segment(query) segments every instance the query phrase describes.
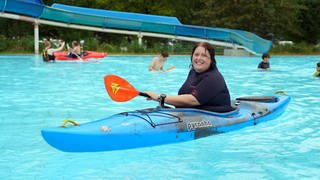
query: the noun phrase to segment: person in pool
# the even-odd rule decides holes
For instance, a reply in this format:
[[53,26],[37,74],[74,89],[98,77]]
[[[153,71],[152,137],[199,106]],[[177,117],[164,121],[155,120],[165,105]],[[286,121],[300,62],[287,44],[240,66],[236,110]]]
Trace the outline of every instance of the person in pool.
[[316,65],[316,72],[312,75],[316,77],[320,77],[320,63],[319,61]]
[[149,71],[165,71],[163,70],[164,64],[169,56],[168,52],[162,52],[160,56],[158,57],[153,58],[152,62],[151,62],[149,67]]
[[162,106],[164,103],[172,105],[176,107],[185,108],[195,108],[217,112],[226,112],[234,110],[231,106],[230,95],[225,81],[222,75],[219,71],[216,65],[215,54],[215,50],[209,43],[205,42],[200,42],[195,45],[192,51],[191,58],[190,70],[186,80],[179,90],[178,95],[173,95],[157,94],[153,92],[145,92],[152,98],[147,98],[149,101],[150,99],[159,101]]
[[57,48],[52,48],[51,42],[48,40],[44,40],[44,44],[45,48],[42,54],[43,60],[43,61],[48,62],[54,62],[55,60],[55,58],[54,53],[63,50],[65,43],[64,41],[60,40],[59,41],[59,47]]
[[81,52],[81,48],[80,45],[77,41],[73,41],[71,45],[73,47],[68,49],[69,53],[68,52],[68,57],[73,58],[78,58],[82,56]]
[[259,64],[258,66],[258,70],[271,70],[270,67],[269,58],[270,60],[270,55],[266,53],[265,52],[262,56],[262,60]]

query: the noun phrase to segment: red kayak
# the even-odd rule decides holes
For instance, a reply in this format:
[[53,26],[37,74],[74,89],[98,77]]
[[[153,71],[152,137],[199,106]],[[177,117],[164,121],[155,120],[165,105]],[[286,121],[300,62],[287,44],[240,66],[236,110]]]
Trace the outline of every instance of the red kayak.
[[[108,53],[102,52],[86,51],[85,50],[86,54],[86,55],[82,57],[80,57],[84,60],[86,60],[90,58],[103,58],[108,55],[106,54]],[[68,53],[67,51],[63,51],[61,52],[55,52],[54,55],[55,56],[55,60],[79,60],[78,58],[74,58],[68,57]]]

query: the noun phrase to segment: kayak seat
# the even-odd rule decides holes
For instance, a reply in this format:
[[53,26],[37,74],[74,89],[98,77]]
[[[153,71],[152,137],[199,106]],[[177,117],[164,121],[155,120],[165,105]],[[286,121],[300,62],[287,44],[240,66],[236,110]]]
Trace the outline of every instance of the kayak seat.
[[235,106],[230,106],[232,107],[228,106],[199,106],[201,107],[197,107],[197,109],[205,110],[207,111],[219,113],[226,113],[231,112],[237,109]]
[[231,108],[230,111],[224,112],[220,112],[210,111],[210,108],[208,107],[207,106],[208,110],[204,109],[192,108],[162,108],[158,109],[161,111],[174,112],[194,112],[206,114],[217,116],[223,117],[227,117],[235,114],[239,112],[239,108],[236,106],[232,106],[232,110]]

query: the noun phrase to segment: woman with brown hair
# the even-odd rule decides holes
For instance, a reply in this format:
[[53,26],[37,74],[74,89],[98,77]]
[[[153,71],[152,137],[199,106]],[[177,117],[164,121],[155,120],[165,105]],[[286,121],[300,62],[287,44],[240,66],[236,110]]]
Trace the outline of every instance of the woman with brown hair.
[[200,42],[195,45],[192,51],[191,60],[191,68],[189,72],[188,76],[186,80],[180,89],[178,95],[168,96],[164,94],[159,95],[153,92],[145,92],[152,98],[147,98],[150,99],[157,100],[162,104],[166,103],[175,106],[175,107],[194,108],[202,109],[217,112],[227,112],[232,110],[229,91],[222,75],[219,71],[216,65],[215,54],[214,48],[210,44],[206,42]]

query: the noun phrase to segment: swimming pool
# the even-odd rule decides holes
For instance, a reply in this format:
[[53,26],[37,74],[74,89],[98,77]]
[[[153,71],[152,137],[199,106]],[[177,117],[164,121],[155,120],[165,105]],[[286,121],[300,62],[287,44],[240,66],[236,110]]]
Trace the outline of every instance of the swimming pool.
[[320,152],[319,89],[320,79],[312,77],[316,62],[320,61],[320,56],[275,56],[270,59],[272,71],[257,71],[256,67],[260,61],[260,57],[217,57],[218,66],[226,81],[232,98],[250,95],[271,95],[278,90],[282,90],[292,96],[292,100],[284,114],[275,120],[237,131],[204,138],[189,142],[152,147],[118,151],[91,153],[69,153],[58,151],[47,144],[42,138],[40,133],[41,129],[60,125],[64,119],[72,119],[80,123],[96,120],[120,112],[157,106],[155,102],[145,100],[145,98],[139,97],[124,103],[113,102],[108,96],[103,85],[103,75],[108,74],[116,74],[126,79],[137,89],[141,91],[154,91],[169,94],[176,94],[187,75],[190,60],[190,56],[171,56],[166,64],[167,67],[175,64],[176,68],[164,73],[151,73],[147,70],[152,56],[108,56],[97,63],[66,62],[48,63],[43,63],[39,56],[21,55],[0,55],[0,64],[0,179],[157,179],[213,179],[224,178],[262,179],[320,178]]

